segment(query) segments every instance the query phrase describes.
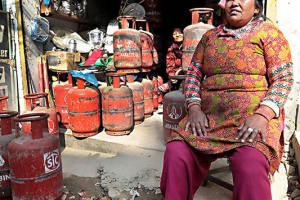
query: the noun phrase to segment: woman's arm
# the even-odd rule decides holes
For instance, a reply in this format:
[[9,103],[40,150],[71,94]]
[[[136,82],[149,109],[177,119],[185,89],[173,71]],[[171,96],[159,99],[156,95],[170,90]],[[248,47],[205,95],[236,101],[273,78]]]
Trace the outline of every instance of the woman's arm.
[[203,63],[203,59],[204,41],[205,36],[203,36],[201,40],[198,44],[196,48],[190,64],[187,71],[185,82],[184,93],[185,91],[185,102],[188,109],[190,103],[194,102],[193,104],[197,103],[200,104],[201,100],[200,94],[201,84],[202,79],[204,76],[202,67]]
[[266,34],[259,34],[262,35],[265,61],[267,68],[267,77],[269,84],[269,88],[266,96],[261,103],[261,105],[256,112],[263,115],[269,119],[272,119],[268,113],[270,113],[268,108],[274,111],[276,117],[278,117],[283,107],[292,88],[293,82],[293,70],[292,63],[291,54],[288,42],[281,31],[277,27],[273,25],[268,23],[263,26],[261,33],[268,33]]

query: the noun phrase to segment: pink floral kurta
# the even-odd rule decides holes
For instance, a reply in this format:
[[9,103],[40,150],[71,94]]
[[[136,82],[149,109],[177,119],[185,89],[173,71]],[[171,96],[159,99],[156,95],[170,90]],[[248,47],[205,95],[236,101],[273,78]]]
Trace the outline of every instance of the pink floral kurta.
[[182,70],[181,63],[182,49],[181,44],[173,43],[170,48],[169,47],[166,56],[166,74],[167,72],[168,76],[172,76],[176,75],[176,73],[180,70]]
[[[211,154],[221,153],[238,147],[243,145],[252,146],[258,149],[266,156],[270,163],[271,174],[278,168],[281,159],[283,147],[283,107],[293,83],[293,79],[291,57],[289,46],[287,41],[280,30],[273,24],[259,20],[251,22],[244,27],[236,30],[228,29],[223,25],[210,30],[202,36],[201,40],[197,47],[191,63],[188,69],[185,87],[186,103],[201,100],[201,105],[203,112],[207,115],[209,122],[208,134],[205,138],[192,135],[190,130],[186,131],[184,129],[187,121],[187,117],[180,122],[178,129],[173,131],[171,140],[178,139],[183,139],[195,148],[204,153]],[[236,140],[238,132],[237,128],[244,121],[246,117],[252,115],[263,101],[275,103],[280,109],[280,115],[269,122],[266,134],[267,141],[264,143],[259,135],[253,143],[248,142],[242,143]]]

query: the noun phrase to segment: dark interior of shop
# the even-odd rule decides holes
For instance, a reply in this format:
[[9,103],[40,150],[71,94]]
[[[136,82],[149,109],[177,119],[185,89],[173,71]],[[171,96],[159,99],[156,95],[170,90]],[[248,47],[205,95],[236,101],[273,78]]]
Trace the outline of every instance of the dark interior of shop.
[[[185,0],[187,1],[179,0],[166,1],[160,0],[117,0],[110,1],[102,0],[103,1],[95,0],[89,0],[89,18],[93,19],[99,24],[104,26],[108,24],[108,20],[115,19],[119,14],[121,8],[124,3],[128,6],[129,4],[133,4],[137,3],[143,6],[146,12],[146,17],[150,23],[151,32],[160,35],[165,43],[164,46],[167,46],[168,40],[171,40],[172,30],[176,27],[183,29],[187,26],[191,24],[191,14],[188,9],[194,8],[205,7],[209,4],[216,7],[218,1],[214,0]],[[158,15],[153,17],[148,15],[149,8],[147,6],[151,7],[151,4],[155,6],[152,9],[156,11]]]
[[[123,3],[126,2],[126,5],[137,3],[143,6],[146,12],[146,17],[149,21],[151,23],[150,28],[152,28],[152,32],[161,36],[163,43],[165,51],[169,41],[172,40],[172,30],[176,27],[183,29],[187,26],[191,24],[191,14],[188,9],[210,6],[211,7],[216,7],[218,0],[186,0],[188,1],[180,0],[165,1],[161,0],[127,0],[109,1],[89,0],[89,8],[90,16],[97,22],[101,25],[105,26],[108,21],[106,20],[114,19],[118,16]],[[149,8],[147,6],[156,11],[158,15],[156,16],[151,16],[147,15],[147,13]],[[109,8],[118,8],[116,9],[107,9]],[[146,4],[153,4],[149,5]]]
[[[88,18],[92,23],[93,25],[84,30],[87,31],[97,27],[106,30],[110,20],[115,20],[118,16],[123,15],[128,15],[121,12],[127,9],[125,8],[133,4],[138,4],[142,6],[144,11],[144,18],[149,22],[150,28],[150,32],[158,36],[159,36],[161,48],[160,49],[162,56],[162,68],[164,65],[165,58],[164,56],[166,52],[172,41],[172,32],[174,28],[178,27],[182,29],[191,24],[191,14],[189,10],[193,8],[200,8],[207,7],[219,9],[217,4],[220,0],[186,0],[188,1],[180,0],[165,1],[161,0],[115,0],[111,1],[105,0],[88,0]],[[133,13],[135,14],[134,10],[139,11],[138,7],[133,7]],[[161,69],[161,73],[164,73],[165,69]],[[84,31],[83,36],[87,34]],[[57,25],[57,23],[55,22],[52,24]]]
[[[146,11],[146,18],[148,18],[150,22],[153,20],[152,29],[154,34],[161,35],[165,51],[172,38],[172,30],[177,27],[181,28],[182,30],[187,26],[191,24],[191,14],[188,9],[195,8],[204,7],[207,5],[206,0],[186,0],[188,1],[180,0],[165,1],[161,0],[153,0],[147,1],[133,0],[131,1],[137,3],[142,2],[141,5],[143,5]],[[144,2],[149,2],[155,5],[157,10],[161,15],[155,17],[147,16],[147,6]],[[216,2],[215,0],[209,2]],[[155,18],[159,16],[159,19]]]
[[178,27],[182,29],[182,30],[187,26],[191,24],[191,14],[188,9],[194,8],[205,7],[205,1],[203,0],[190,0],[186,1],[182,0],[174,0],[172,1],[161,1],[162,5],[162,16],[163,18],[162,33],[167,39],[171,39],[172,31],[174,28]]

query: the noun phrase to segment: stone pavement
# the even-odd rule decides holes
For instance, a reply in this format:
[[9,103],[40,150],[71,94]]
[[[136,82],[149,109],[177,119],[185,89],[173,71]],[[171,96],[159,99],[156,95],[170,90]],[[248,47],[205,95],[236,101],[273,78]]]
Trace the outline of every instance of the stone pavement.
[[[103,130],[95,136],[83,139],[75,139],[69,129],[61,129],[61,145],[65,147],[62,151],[62,159],[64,176],[76,175],[83,177],[92,177],[101,176],[100,186],[110,192],[109,195],[113,200],[119,200],[121,193],[125,192],[129,193],[133,189],[142,187],[153,191],[159,195],[159,184],[163,160],[163,154],[165,147],[163,136],[162,121],[162,105],[152,117],[146,119],[142,124],[135,126],[133,131],[129,135],[121,136],[109,136]],[[230,200],[232,197],[232,192],[214,183],[209,182],[205,187],[200,187],[195,196],[194,200]],[[286,192],[288,187],[286,170],[282,164],[278,173],[275,174],[275,180],[272,184],[272,190],[273,200],[287,200]],[[217,176],[229,182],[231,181],[231,173],[228,171],[218,174]],[[227,164],[225,159],[219,159],[213,163],[212,168],[226,166]],[[141,196],[135,199],[147,199]]]

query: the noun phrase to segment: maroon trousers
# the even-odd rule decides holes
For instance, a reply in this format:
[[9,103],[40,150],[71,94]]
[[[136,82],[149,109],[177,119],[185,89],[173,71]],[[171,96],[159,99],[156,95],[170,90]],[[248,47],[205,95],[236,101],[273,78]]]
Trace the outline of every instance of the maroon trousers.
[[208,173],[211,163],[218,158],[226,156],[229,159],[232,172],[234,185],[233,194],[233,200],[272,200],[270,182],[268,178],[269,170],[269,164],[265,156],[258,150],[252,147],[246,146],[240,147],[221,155],[213,155],[203,154],[195,150],[183,141],[174,141],[167,143],[164,158],[164,163],[161,180],[161,191],[166,200],[193,200],[194,195]]

